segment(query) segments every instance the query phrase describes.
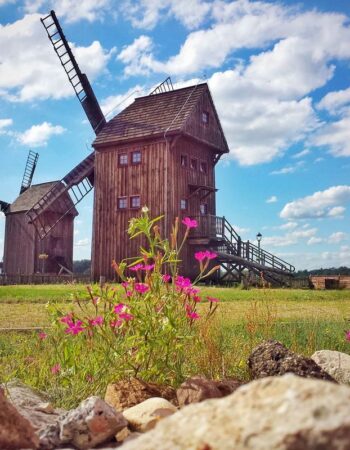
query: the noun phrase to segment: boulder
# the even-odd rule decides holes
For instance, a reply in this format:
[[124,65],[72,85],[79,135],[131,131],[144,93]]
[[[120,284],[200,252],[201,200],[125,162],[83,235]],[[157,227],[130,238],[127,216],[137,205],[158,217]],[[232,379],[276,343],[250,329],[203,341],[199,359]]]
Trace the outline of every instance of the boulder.
[[6,398],[2,389],[0,387],[0,449],[8,450],[25,449],[34,449],[38,448],[39,441],[34,429],[29,421],[20,414],[17,410]]
[[341,352],[328,350],[321,350],[314,353],[311,357],[318,365],[338,382],[345,384],[350,384],[350,355]]
[[251,374],[254,379],[270,376],[281,375],[288,373],[293,373],[301,377],[314,378],[335,382],[334,378],[322,369],[313,359],[304,357],[293,352],[287,348],[280,342],[273,340],[269,340],[263,342],[254,349],[248,359],[248,363]]
[[141,403],[123,411],[123,415],[129,423],[129,427],[134,431],[145,432],[155,427],[160,420],[173,414],[178,409],[166,399],[154,397],[148,399]]
[[220,398],[230,394],[236,390],[241,384],[238,380],[226,380],[220,381],[210,380],[202,376],[195,376],[184,381],[176,391],[178,403],[180,407],[193,403],[197,403],[212,398]]
[[105,400],[106,402],[118,411],[122,411],[138,404],[152,397],[159,397],[164,398],[174,403],[176,396],[175,390],[169,386],[164,386],[153,383],[148,383],[132,377],[130,380],[122,380],[118,382],[109,384],[106,389]]
[[60,439],[61,443],[71,443],[79,449],[85,449],[92,448],[109,440],[121,430],[127,426],[127,422],[123,415],[117,411],[98,397],[92,396],[85,400],[75,409],[68,412],[60,422]]
[[187,406],[159,423],[155,429],[138,437],[136,441],[123,444],[123,450],[153,450],[158,448],[164,450],[322,450],[350,450],[350,416],[349,412],[350,396],[350,388],[321,380],[301,378],[292,374],[287,374],[280,377],[269,377],[254,381],[241,387],[225,398],[209,400]]

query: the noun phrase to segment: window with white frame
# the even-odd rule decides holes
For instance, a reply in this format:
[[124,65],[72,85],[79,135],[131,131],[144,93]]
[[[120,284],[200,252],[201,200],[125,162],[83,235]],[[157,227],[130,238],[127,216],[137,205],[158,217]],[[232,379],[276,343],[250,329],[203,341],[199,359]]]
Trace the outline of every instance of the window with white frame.
[[119,166],[127,166],[128,164],[128,154],[126,153],[120,153],[118,157],[118,160]]
[[127,209],[128,205],[128,198],[126,197],[118,197],[117,202],[118,210],[122,210]]
[[131,196],[130,199],[130,208],[135,209],[141,208],[140,207],[141,203],[139,194],[136,196]]
[[142,157],[141,156],[141,151],[139,150],[135,150],[137,151],[132,152],[132,164],[140,164],[141,162]]
[[187,208],[187,200],[185,199],[181,199],[180,202],[180,209],[182,210],[186,210]]
[[202,121],[203,124],[208,124],[209,122],[209,113],[205,111],[203,112],[202,113],[202,117],[201,115]]

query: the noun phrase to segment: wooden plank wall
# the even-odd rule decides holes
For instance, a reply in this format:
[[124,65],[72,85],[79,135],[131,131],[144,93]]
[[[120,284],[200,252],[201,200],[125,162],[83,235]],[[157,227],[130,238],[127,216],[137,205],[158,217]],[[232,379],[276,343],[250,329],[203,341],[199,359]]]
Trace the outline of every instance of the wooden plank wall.
[[350,289],[350,276],[340,275],[336,275],[334,276],[311,276],[310,279],[315,289],[326,289],[327,287],[327,280],[334,280],[334,284],[340,289]]

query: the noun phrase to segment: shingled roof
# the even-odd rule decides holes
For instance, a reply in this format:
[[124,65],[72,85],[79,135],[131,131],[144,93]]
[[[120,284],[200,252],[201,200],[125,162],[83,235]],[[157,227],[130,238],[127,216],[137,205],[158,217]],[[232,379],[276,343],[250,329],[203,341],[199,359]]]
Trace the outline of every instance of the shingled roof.
[[204,93],[210,93],[207,83],[203,83],[197,85],[174,90],[172,91],[136,98],[134,102],[107,123],[98,135],[93,144],[95,146],[117,143],[131,139],[147,138],[162,135],[166,132],[168,134],[182,131],[187,119]]

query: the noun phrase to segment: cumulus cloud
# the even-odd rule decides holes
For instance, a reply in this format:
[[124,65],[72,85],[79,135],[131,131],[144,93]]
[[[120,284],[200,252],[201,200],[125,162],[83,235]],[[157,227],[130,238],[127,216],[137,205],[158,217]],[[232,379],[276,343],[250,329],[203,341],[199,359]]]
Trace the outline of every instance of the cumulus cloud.
[[310,152],[310,150],[309,149],[305,149],[297,153],[292,156],[294,159],[298,159],[303,157],[309,154]]
[[295,229],[292,231],[286,231],[285,235],[279,236],[267,236],[263,238],[263,243],[265,248],[272,247],[285,247],[297,244],[302,240],[309,240],[314,237],[317,232],[317,228],[310,228],[306,229]]
[[85,239],[81,239],[77,241],[74,245],[76,247],[85,247],[90,245],[90,240],[87,238],[83,238]]
[[336,157],[350,157],[350,111],[348,110],[345,115],[340,120],[329,123],[324,125],[315,135],[310,142],[316,146],[325,147],[329,148],[329,152]]
[[139,85],[136,85],[128,90],[128,91],[122,94],[109,96],[105,98],[101,101],[101,107],[102,111],[106,117],[115,115],[125,108],[134,101],[135,97],[139,97],[147,94],[145,88]]
[[[11,101],[21,101],[44,100],[50,98],[57,99],[74,95],[74,91],[70,85],[66,76],[40,22],[40,14],[31,14],[13,23],[6,25],[0,25],[0,53],[1,57],[0,72],[0,96]],[[91,82],[105,70],[108,61],[113,50],[106,52],[98,41],[94,41],[91,45],[84,47],[79,47],[72,44],[72,49],[81,68],[88,76]]]
[[124,71],[125,75],[133,75],[148,74],[150,71],[146,62],[150,60],[151,56],[151,51],[153,47],[153,43],[150,37],[142,35],[135,40],[131,45],[125,46],[118,56],[118,59],[123,62],[126,66]]
[[332,244],[336,244],[348,239],[348,235],[344,232],[333,232],[329,237],[328,242]]
[[312,236],[314,237],[312,237],[307,241],[307,245],[313,245],[321,243],[323,240],[322,238],[316,237]]
[[319,191],[309,196],[295,200],[286,204],[280,213],[280,217],[286,219],[318,218],[331,217],[335,217],[340,216],[344,213],[345,209],[342,205],[350,201],[350,186],[334,186],[323,191]]
[[345,110],[342,108],[350,103],[350,88],[343,90],[335,91],[327,93],[321,100],[317,105],[317,109],[326,110],[332,114],[336,114],[340,113]]
[[290,230],[295,229],[298,225],[298,223],[296,222],[288,222],[286,223],[281,225],[279,228],[283,230]]
[[277,200],[277,196],[274,195],[266,199],[266,203],[276,203],[278,199]]
[[62,126],[58,125],[53,125],[45,121],[41,124],[37,125],[34,125],[22,133],[17,134],[17,139],[19,143],[32,147],[46,146],[49,139],[53,136],[62,134],[65,130]]
[[11,119],[0,119],[0,135],[7,134],[11,134],[11,132],[6,129],[11,126],[13,124],[13,120]]

